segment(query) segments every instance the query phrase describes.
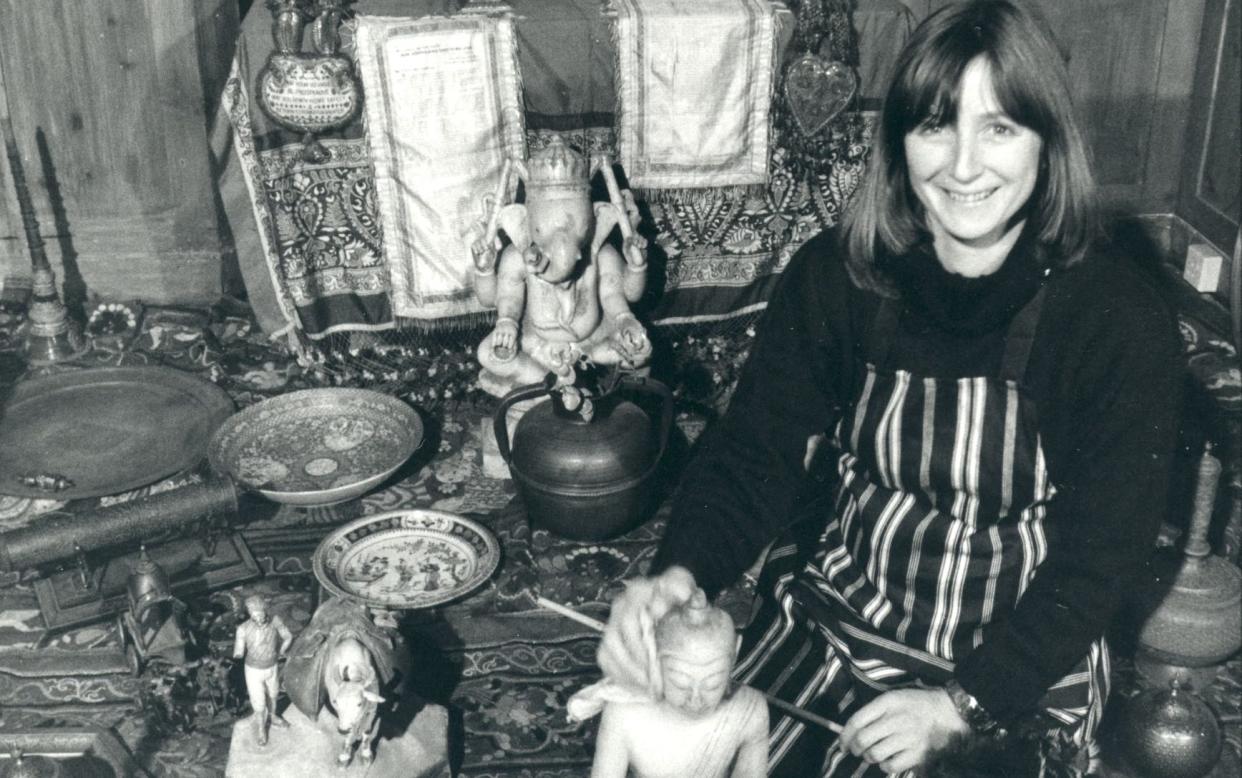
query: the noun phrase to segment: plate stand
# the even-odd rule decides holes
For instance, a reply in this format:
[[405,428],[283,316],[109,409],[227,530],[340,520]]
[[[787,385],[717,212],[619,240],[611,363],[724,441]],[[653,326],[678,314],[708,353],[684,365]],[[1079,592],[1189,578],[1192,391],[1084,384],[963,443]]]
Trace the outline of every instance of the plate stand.
[[303,505],[281,504],[272,518],[276,526],[298,526],[302,527],[335,526],[360,517],[365,513],[360,499],[351,499],[346,501],[325,505]]
[[[34,586],[41,612],[49,629],[59,629],[91,623],[128,611],[127,582],[131,569],[139,560],[140,552],[136,549],[101,561],[87,560],[85,566],[55,572],[34,582]],[[262,572],[239,532],[231,532],[218,537],[210,553],[202,540],[197,538],[177,539],[147,547],[148,556],[168,573],[173,595],[182,598],[259,577]],[[82,584],[85,569],[87,585]]]

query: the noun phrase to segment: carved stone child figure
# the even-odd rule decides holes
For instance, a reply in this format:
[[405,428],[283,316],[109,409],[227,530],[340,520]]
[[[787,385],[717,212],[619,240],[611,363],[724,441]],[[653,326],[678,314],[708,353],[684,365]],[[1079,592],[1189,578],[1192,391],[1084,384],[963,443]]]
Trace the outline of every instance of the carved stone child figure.
[[288,727],[287,723],[275,711],[279,685],[277,661],[288,649],[294,637],[278,615],[269,615],[267,601],[262,595],[251,595],[246,598],[244,603],[250,618],[238,625],[234,643],[234,659],[244,659],[245,682],[253,713],[258,745],[267,745],[269,726]]
[[[624,778],[629,770],[638,778],[763,778],[767,770],[768,710],[763,694],[747,686],[730,686],[730,677],[736,654],[736,639],[733,622],[725,611],[709,605],[700,589],[689,602],[669,612],[655,625],[654,638],[662,691],[658,700],[648,692],[611,686],[609,679],[579,694],[604,701],[591,778]],[[571,700],[571,715],[577,717],[574,707],[580,700]]]

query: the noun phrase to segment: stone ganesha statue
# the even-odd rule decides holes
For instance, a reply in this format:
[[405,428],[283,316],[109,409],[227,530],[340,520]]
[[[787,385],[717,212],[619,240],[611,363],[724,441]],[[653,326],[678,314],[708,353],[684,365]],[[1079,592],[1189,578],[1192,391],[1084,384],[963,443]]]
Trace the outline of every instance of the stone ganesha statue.
[[[508,162],[482,238],[474,246],[476,295],[482,304],[497,309],[496,326],[477,347],[481,386],[490,393],[500,397],[516,386],[538,383],[550,372],[555,373],[558,385],[573,384],[579,362],[644,368],[653,350],[645,329],[629,308],[644,293],[646,278],[645,240],[634,232],[639,219],[631,192],[619,188],[607,159],[599,156],[589,166],[585,158],[558,137],[526,163]],[[501,205],[501,195],[508,191],[514,171],[525,184],[525,202]],[[609,202],[591,202],[590,179],[597,170],[602,173],[609,192]],[[622,249],[619,253],[607,240],[615,228],[621,229]],[[497,256],[501,231],[510,241]]]

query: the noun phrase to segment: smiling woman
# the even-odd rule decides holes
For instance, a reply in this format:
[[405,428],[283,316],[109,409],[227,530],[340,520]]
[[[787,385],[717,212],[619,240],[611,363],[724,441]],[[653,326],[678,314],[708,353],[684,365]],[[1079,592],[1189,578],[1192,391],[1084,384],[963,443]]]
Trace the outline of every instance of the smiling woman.
[[970,278],[986,275],[998,269],[1016,241],[1024,223],[1027,203],[1037,184],[1042,139],[1036,132],[1016,122],[999,106],[992,84],[992,69],[985,58],[977,56],[963,73],[955,116],[932,118],[905,136],[904,143],[911,188],[924,210],[925,220],[941,263],[950,271]]
[[[851,275],[884,289],[884,273],[872,274],[872,267],[904,254],[931,235],[941,262],[952,272],[975,278],[998,269],[1029,219],[1034,224],[1039,242],[1058,247],[1047,258],[1060,266],[1070,266],[1080,259],[1097,230],[1097,193],[1082,131],[1074,108],[1061,52],[1042,18],[1013,5],[1014,12],[933,14],[918,28],[898,60],[873,151],[872,173],[863,181],[853,207],[842,219],[842,238],[848,246]],[[945,233],[947,218],[963,233]]]
[[[1180,406],[1181,366],[1174,318],[1123,251],[1097,240],[1094,185],[1058,47],[1026,2],[970,0],[946,5],[915,30],[898,60],[880,118],[866,178],[839,229],[813,238],[794,256],[766,313],[726,415],[707,431],[682,483],[649,583],[629,586],[613,605],[598,659],[609,678],[645,679],[663,668],[633,650],[644,619],[684,600],[696,585],[713,592],[733,582],[772,543],[759,585],[763,605],[744,635],[734,679],[845,725],[838,737],[774,715],[769,733],[770,776],[931,774],[939,759],[971,753],[970,775],[1079,775],[1091,772],[1095,737],[1109,684],[1105,627],[1152,545],[1166,493]],[[831,440],[836,468],[807,468],[808,438]]]

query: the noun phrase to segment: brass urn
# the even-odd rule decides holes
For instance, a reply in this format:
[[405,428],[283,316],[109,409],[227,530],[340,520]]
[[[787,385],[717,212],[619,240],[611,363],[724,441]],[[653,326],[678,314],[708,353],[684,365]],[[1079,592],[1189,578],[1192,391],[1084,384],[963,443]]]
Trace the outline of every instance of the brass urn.
[[1180,553],[1170,548],[1157,553],[1152,563],[1154,575],[1147,585],[1143,605],[1151,611],[1140,628],[1136,664],[1147,676],[1168,677],[1168,666],[1204,671],[1224,661],[1242,646],[1242,570],[1222,557],[1212,554],[1208,534],[1222,465],[1208,446],[1201,458],[1192,517],[1185,545]]

